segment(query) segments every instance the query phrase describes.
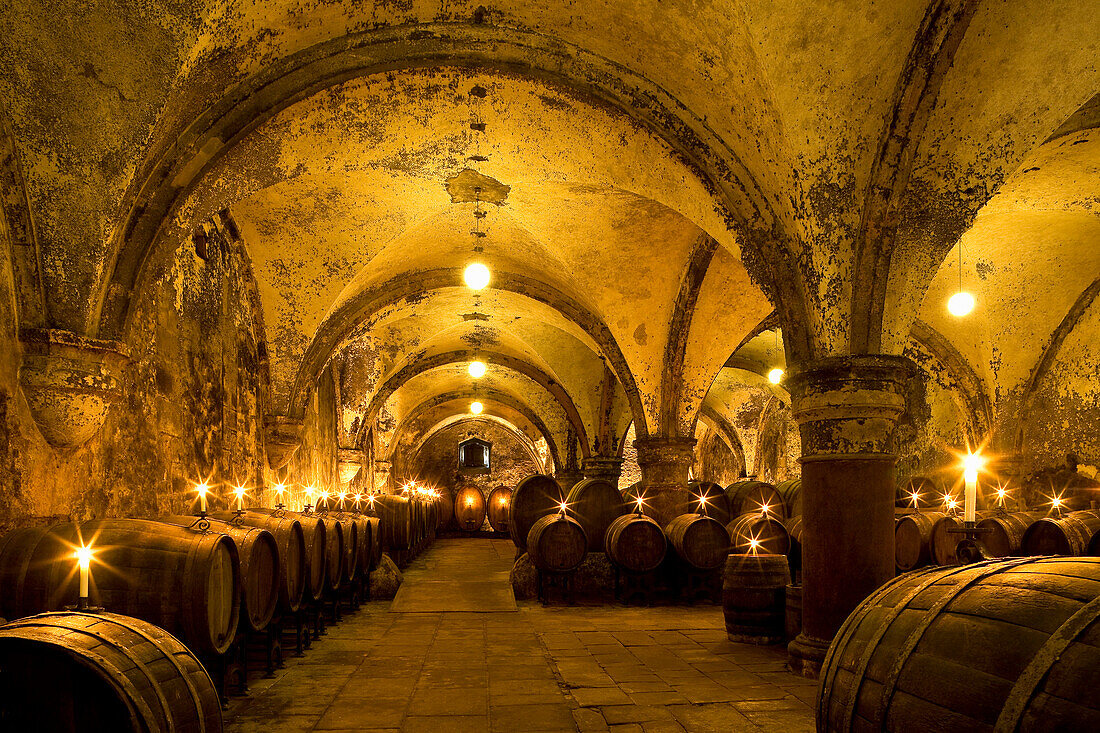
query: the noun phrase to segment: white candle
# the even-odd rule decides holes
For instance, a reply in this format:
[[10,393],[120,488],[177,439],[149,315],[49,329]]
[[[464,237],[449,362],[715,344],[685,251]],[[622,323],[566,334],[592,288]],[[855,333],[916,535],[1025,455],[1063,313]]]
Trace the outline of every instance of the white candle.
[[200,484],[197,488],[200,500],[200,512],[204,514],[208,511],[206,494],[208,489],[207,484]]
[[89,586],[90,562],[92,553],[90,548],[86,547],[82,547],[77,550],[77,555],[79,570],[79,597],[83,600],[87,600],[89,596]]
[[978,456],[974,455],[968,455],[965,460],[964,480],[965,484],[964,507],[964,522],[975,522],[976,500],[976,490],[978,471],[980,460]]
[[243,511],[244,507],[243,502],[245,492],[243,488],[237,487],[234,492],[236,497],[237,507],[237,511]]

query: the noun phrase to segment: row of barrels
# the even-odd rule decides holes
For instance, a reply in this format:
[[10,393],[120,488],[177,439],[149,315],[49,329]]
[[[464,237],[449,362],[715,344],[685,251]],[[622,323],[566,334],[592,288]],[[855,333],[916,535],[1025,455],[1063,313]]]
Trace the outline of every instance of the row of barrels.
[[441,504],[443,508],[441,528],[449,528],[453,527],[466,532],[480,531],[487,520],[493,532],[508,533],[511,515],[512,489],[500,484],[486,495],[477,486],[463,486],[453,493],[446,489],[441,490]]
[[[714,482],[692,481],[687,486],[693,512],[708,516],[727,526],[736,517],[746,514],[764,513],[780,520],[802,514],[801,487],[801,478],[792,478],[776,484],[750,479],[735,482],[724,488]],[[644,488],[640,481],[623,490],[622,499],[633,506],[641,496],[644,500]]]
[[[976,517],[981,541],[990,557],[1058,555],[1075,556],[1100,556],[1100,511],[1085,510],[1072,512],[1059,516],[1051,516],[1044,512],[1019,512],[1009,513],[993,511],[978,512]],[[959,516],[943,512],[915,512],[897,517],[895,531],[895,563],[899,572],[906,572],[931,564],[945,566],[957,564],[955,552],[962,535],[956,531],[963,526]]]
[[379,519],[354,514],[309,514],[282,510],[250,509],[240,513],[220,513],[201,520],[195,517],[173,516],[156,520],[112,519],[17,529],[0,538],[0,615],[10,619],[58,609],[78,599],[78,579],[73,559],[74,548],[88,545],[95,551],[91,574],[90,601],[109,610],[149,621],[177,636],[200,654],[223,655],[237,636],[238,627],[247,632],[263,631],[275,617],[295,614],[307,601],[314,602],[364,579],[381,559]]
[[432,498],[412,497],[393,494],[378,494],[371,497],[364,511],[367,515],[377,518],[381,521],[381,547],[399,567],[403,567],[433,541],[440,527],[445,521],[448,510],[448,503],[443,496]]

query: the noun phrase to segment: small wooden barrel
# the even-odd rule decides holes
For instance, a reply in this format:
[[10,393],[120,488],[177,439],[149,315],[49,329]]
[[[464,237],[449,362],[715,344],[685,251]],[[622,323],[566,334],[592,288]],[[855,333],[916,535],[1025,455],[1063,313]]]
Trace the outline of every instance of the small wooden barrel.
[[1100,731],[1100,664],[1096,663],[1100,612],[1100,560],[1091,558],[1016,558],[975,563],[951,568],[932,568],[898,577],[873,593],[848,617],[832,643],[823,664],[816,713],[817,731],[887,730],[900,731]]
[[[931,533],[930,548],[932,562],[938,565],[945,566],[958,564],[956,553],[957,545],[964,536],[950,530],[962,528],[963,522],[961,515],[957,517],[951,514],[947,514],[934,522]],[[976,520],[980,520],[989,516],[991,512],[983,511],[976,513]]]
[[305,545],[304,588],[303,600],[318,601],[322,599],[325,588],[327,545],[327,533],[326,528],[317,515],[287,510],[280,510],[265,508],[254,508],[248,511],[253,514],[275,517],[289,517],[298,521],[301,528]]
[[[743,515],[730,522],[726,527],[732,544],[730,552],[744,554],[764,554],[787,555],[791,547],[791,540],[786,526],[780,521],[769,514],[757,513]],[[752,542],[755,538],[757,543],[754,549]]]
[[332,516],[327,514],[318,514],[317,516],[325,527],[326,537],[325,570],[325,589],[329,592],[337,592],[344,584],[345,577],[344,568],[346,564],[346,542],[343,525]]
[[927,477],[919,476],[910,477],[905,483],[896,485],[896,507],[903,508],[914,508],[912,497],[915,491],[918,497],[916,506],[917,510],[931,510],[942,506],[944,493],[943,487]]
[[800,582],[800,575],[802,568],[802,530],[803,524],[801,515],[797,515],[789,518],[784,521],[784,525],[788,532],[790,539],[790,549],[788,553],[788,557],[791,569],[792,575],[796,582]]
[[784,506],[784,513],[786,517],[791,517],[801,515],[802,511],[801,482],[801,478],[791,478],[776,484],[776,492],[779,496]]
[[41,528],[26,528],[8,533],[0,541],[0,614],[9,619],[22,617],[76,603],[79,591],[73,549],[89,541],[95,553],[91,568],[90,603],[152,622],[182,639],[189,647],[200,653],[224,654],[228,649],[237,631],[240,608],[241,584],[238,554],[235,542],[228,535],[145,520],[111,519]]
[[786,605],[786,589],[790,581],[787,558],[783,555],[765,554],[761,555],[730,553],[726,558],[722,584],[723,610],[727,634],[731,641],[761,644],[774,644],[783,640],[785,631]]
[[510,520],[511,500],[512,490],[502,485],[495,488],[489,495],[487,512],[490,525],[497,532],[507,532]]
[[110,613],[59,612],[32,616],[0,627],[0,669],[5,671],[0,697],[0,723],[6,731],[49,731],[59,733],[99,731],[142,733],[173,731],[192,733],[219,733],[223,729],[219,696],[207,672],[190,650],[163,629],[139,619]]
[[[242,616],[251,631],[261,631],[267,627],[275,613],[279,597],[280,556],[275,538],[267,529],[233,523],[210,517],[211,530],[231,536],[236,544],[240,563]],[[191,516],[170,516],[160,520],[174,525],[188,527],[196,520]]]
[[1100,512],[1090,511],[1073,512],[1060,518],[1045,517],[1033,523],[1026,531],[1022,543],[1023,553],[1028,556],[1049,555],[1067,555],[1076,556],[1087,555],[1094,540],[1100,533]]
[[722,566],[730,552],[730,537],[726,528],[717,521],[699,514],[683,514],[672,519],[665,528],[665,532],[671,546],[675,552],[687,565],[700,570],[715,570]]
[[667,551],[667,540],[658,523],[648,516],[637,514],[628,514],[619,517],[612,522],[605,535],[605,550],[610,560],[620,567],[630,572],[643,573],[655,570],[663,560]]
[[802,625],[802,584],[788,584],[786,588],[785,622],[784,628],[786,639],[793,639],[801,633]]
[[1033,523],[1044,517],[1043,512],[1015,512],[1006,514],[991,514],[977,523],[978,528],[989,528],[992,532],[981,535],[981,540],[991,557],[1001,557],[1018,556],[1022,554],[1022,543],[1025,532]]
[[712,482],[690,481],[688,491],[692,496],[690,505],[691,509],[710,517],[726,526],[735,515],[731,514],[728,499],[723,488],[718,484]]
[[931,542],[932,528],[936,521],[946,516],[944,512],[924,512],[904,515],[898,519],[895,528],[895,563],[898,570],[904,572],[926,565],[931,561]]
[[603,479],[584,479],[574,485],[566,497],[567,511],[578,520],[588,536],[590,553],[603,551],[606,532],[611,523],[625,512],[621,494],[615,485]]
[[373,513],[381,519],[382,535],[382,544],[384,551],[400,551],[407,550],[411,547],[412,537],[412,513],[409,500],[400,496],[385,494],[373,496]]
[[469,485],[458,490],[456,494],[454,513],[459,529],[470,532],[479,531],[484,524],[486,513],[485,498],[480,489]]
[[238,518],[234,512],[218,512],[215,517],[224,521],[235,521],[246,526],[264,528],[274,536],[278,548],[279,562],[278,588],[279,592],[279,608],[282,613],[294,613],[299,609],[305,592],[307,557],[305,540],[300,520],[284,514],[267,514],[252,510],[248,510]]
[[359,556],[360,542],[358,525],[351,516],[341,513],[337,513],[333,516],[341,525],[345,542],[343,561],[341,565],[342,582],[346,585],[354,581],[357,576],[359,565]]
[[568,572],[579,566],[584,560],[588,545],[587,537],[581,524],[572,518],[559,513],[544,516],[535,522],[530,530],[526,545],[530,561],[539,570],[551,572]]
[[772,484],[765,482],[753,480],[743,480],[732,484],[726,488],[726,494],[729,504],[730,515],[735,517],[740,515],[764,511],[766,506],[768,513],[780,519],[784,519],[785,511],[782,499]]
[[349,581],[362,577],[370,570],[371,554],[371,527],[367,517],[349,512],[340,512],[335,515],[337,519],[353,527],[352,535],[353,539],[352,546],[353,552],[352,563],[353,573]]
[[511,520],[509,532],[513,542],[520,551],[526,550],[527,537],[535,522],[546,515],[558,512],[564,496],[558,483],[551,477],[539,473],[521,480],[512,495]]

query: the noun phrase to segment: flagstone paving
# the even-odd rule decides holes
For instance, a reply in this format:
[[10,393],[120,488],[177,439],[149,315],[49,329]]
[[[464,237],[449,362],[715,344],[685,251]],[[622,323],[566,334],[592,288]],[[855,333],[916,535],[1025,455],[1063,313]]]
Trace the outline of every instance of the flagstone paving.
[[[254,681],[248,698],[234,698],[226,715],[227,733],[296,733],[308,731],[761,731],[812,731],[815,684],[784,671],[785,649],[731,643],[725,636],[721,609],[710,604],[691,607],[546,607],[523,601],[511,611],[498,586],[506,582],[513,555],[511,542],[496,540],[440,540],[408,567],[405,591],[444,589],[442,607],[409,594],[400,603],[370,602],[334,626],[300,658],[290,658],[273,679]],[[484,607],[483,611],[463,610],[409,611],[401,609],[445,607],[448,602],[459,608]]]

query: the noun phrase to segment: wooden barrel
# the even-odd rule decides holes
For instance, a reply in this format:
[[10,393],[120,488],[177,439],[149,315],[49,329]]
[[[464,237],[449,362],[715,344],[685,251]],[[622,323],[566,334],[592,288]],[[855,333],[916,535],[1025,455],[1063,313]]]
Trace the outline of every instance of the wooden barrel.
[[790,540],[790,549],[788,553],[788,557],[792,575],[796,582],[800,582],[800,575],[802,568],[802,515],[796,515],[784,521]]
[[458,490],[456,494],[454,511],[456,523],[461,530],[471,532],[480,530],[484,522],[486,513],[485,498],[480,489],[472,486],[466,486]]
[[305,592],[307,576],[307,556],[304,535],[300,520],[282,513],[266,514],[256,510],[249,510],[237,517],[234,512],[220,512],[213,516],[224,521],[235,521],[246,526],[264,528],[272,534],[276,542],[279,560],[278,585],[279,608],[282,613],[294,613],[299,609]]
[[[781,555],[787,555],[791,547],[791,541],[786,525],[768,513],[743,514],[729,523],[727,527],[731,543],[731,552],[745,554],[757,553]],[[758,543],[754,549],[752,542],[753,538]]]
[[450,527],[454,520],[454,494],[449,488],[439,488],[440,498],[439,502],[440,512],[440,528],[445,529]]
[[374,497],[373,506],[377,517],[381,520],[382,534],[382,543],[384,551],[398,551],[407,550],[411,547],[412,527],[412,521],[410,503],[408,499],[395,495],[381,494]]
[[846,619],[824,659],[816,720],[818,731],[884,730],[905,731],[1100,731],[1100,666],[1097,662],[1100,560],[1089,558],[1018,558],[988,561],[949,568],[933,568],[901,576],[876,591]]
[[724,525],[728,524],[735,515],[731,513],[728,499],[723,488],[718,484],[712,482],[690,481],[688,488],[689,492],[692,496],[690,506],[692,510],[697,511],[718,521]]
[[722,567],[729,553],[730,547],[730,537],[726,528],[717,521],[699,514],[683,514],[672,519],[665,527],[665,532],[671,546],[677,555],[689,566],[702,570],[713,570]]
[[931,479],[923,476],[915,476],[910,478],[906,482],[896,485],[896,506],[900,508],[913,508],[913,501],[912,497],[915,491],[918,497],[916,507],[920,510],[931,510],[943,506],[944,488]]
[[782,499],[772,484],[754,480],[743,480],[732,484],[726,488],[726,494],[729,504],[729,509],[732,516],[736,517],[745,514],[762,512],[766,506],[768,512],[781,519],[785,516]]
[[240,608],[241,585],[238,554],[234,541],[228,535],[145,520],[113,519],[12,531],[0,540],[0,615],[10,619],[56,609],[77,601],[79,591],[73,549],[88,541],[95,553],[91,568],[90,603],[154,623],[180,638],[195,652],[221,654],[227,651],[236,633]]
[[667,540],[659,524],[650,517],[639,514],[626,514],[615,519],[608,528],[605,534],[605,550],[610,560],[621,568],[631,572],[641,573],[653,571],[658,567],[664,558],[667,550]]
[[[951,531],[949,530],[962,528],[963,522],[961,515],[957,517],[951,514],[947,514],[936,521],[932,526],[930,542],[931,561],[938,565],[944,566],[957,565],[956,548],[963,535]],[[981,520],[989,516],[991,512],[983,511],[976,513],[976,520]]]
[[931,561],[931,540],[932,528],[936,521],[946,515],[942,512],[923,512],[904,515],[898,519],[895,528],[895,562],[897,570],[904,572],[926,565]]
[[502,485],[495,488],[488,497],[488,519],[491,526],[497,532],[508,532],[510,517],[512,489]]
[[258,515],[266,515],[270,517],[287,517],[299,521],[305,545],[304,586],[303,600],[318,601],[322,599],[325,588],[327,545],[327,532],[324,524],[317,515],[287,510],[264,508],[253,508],[248,512]]
[[603,552],[606,532],[611,523],[625,512],[621,494],[615,485],[603,479],[589,479],[582,480],[574,485],[566,497],[567,511],[579,521],[588,538],[590,552]]
[[1041,512],[1015,512],[1005,514],[993,513],[977,523],[978,528],[988,528],[992,531],[982,535],[981,540],[991,557],[1001,557],[1018,556],[1022,554],[1022,542],[1026,529],[1045,515]]
[[787,639],[794,639],[801,633],[802,625],[802,584],[790,584],[786,586],[785,599],[785,616],[784,631]]
[[561,504],[564,500],[564,496],[559,485],[552,477],[540,474],[536,474],[523,479],[518,483],[512,496],[511,521],[509,531],[512,541],[520,551],[526,550],[527,537],[536,521],[549,514],[557,513]]
[[220,700],[211,679],[194,654],[165,630],[140,619],[109,613],[58,612],[32,616],[0,627],[0,669],[5,672],[0,690],[0,726],[7,731],[49,731],[55,733],[81,733],[87,731],[146,733],[173,731],[180,733],[219,733],[223,730]]
[[[247,623],[247,628],[253,631],[261,631],[267,627],[275,613],[279,597],[279,573],[280,557],[275,537],[266,529],[210,518],[211,530],[231,536],[236,544],[239,561],[241,584],[242,617]],[[195,516],[169,516],[160,520],[174,525],[188,527],[194,522]]]
[[783,640],[785,632],[786,604],[786,588],[790,582],[790,578],[787,560],[784,555],[730,553],[726,558],[722,585],[723,611],[728,638],[733,641],[763,644],[774,644]]
[[584,561],[589,541],[581,524],[571,517],[559,513],[543,516],[533,524],[526,543],[528,556],[532,564],[539,570],[553,572],[565,572],[573,570]]
[[1094,540],[1100,533],[1100,512],[1090,510],[1073,512],[1060,518],[1052,517],[1045,517],[1035,522],[1026,530],[1022,543],[1023,553],[1028,556],[1047,555],[1071,555],[1076,556],[1087,555]]
[[783,504],[786,518],[801,515],[802,511],[801,482],[801,478],[791,478],[776,484],[776,492],[779,496]]
[[371,527],[367,517],[349,512],[338,512],[335,517],[353,528],[351,535],[353,539],[352,544],[354,552],[352,559],[353,573],[349,581],[362,577],[370,570],[371,554]]
[[370,565],[369,569],[373,570],[377,568],[380,562],[383,553],[382,544],[382,537],[381,520],[376,517],[364,517],[370,527],[370,546],[371,550],[369,559]]
[[325,527],[326,542],[325,563],[325,586],[326,592],[338,592],[344,583],[345,576],[344,569],[346,562],[346,542],[343,525],[332,516],[325,513],[320,513],[316,515]]

